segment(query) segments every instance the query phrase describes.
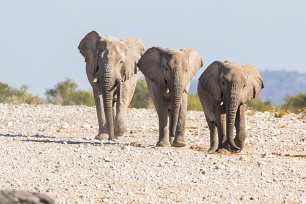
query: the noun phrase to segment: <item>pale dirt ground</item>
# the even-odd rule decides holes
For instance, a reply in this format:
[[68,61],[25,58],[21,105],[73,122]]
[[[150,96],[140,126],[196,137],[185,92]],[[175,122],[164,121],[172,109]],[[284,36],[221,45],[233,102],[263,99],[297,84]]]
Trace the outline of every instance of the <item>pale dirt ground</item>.
[[257,113],[251,116],[247,115],[247,129],[248,135],[245,149],[241,154],[228,155],[206,154],[209,144],[209,133],[203,112],[188,112],[186,135],[188,146],[184,148],[156,148],[158,133],[157,116],[155,110],[135,109],[129,109],[127,118],[128,132],[115,143],[105,141],[101,142],[94,139],[98,129],[94,107],[41,105],[37,106],[0,104],[0,189],[14,189],[41,192],[46,194],[55,199],[59,203],[306,203],[306,119],[299,115],[291,114],[278,119],[269,113]]

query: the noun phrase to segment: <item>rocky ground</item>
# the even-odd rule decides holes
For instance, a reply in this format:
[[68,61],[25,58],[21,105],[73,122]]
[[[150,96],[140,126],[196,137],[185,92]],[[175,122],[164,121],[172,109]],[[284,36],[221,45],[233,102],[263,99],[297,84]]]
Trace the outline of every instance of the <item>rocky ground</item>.
[[44,193],[53,198],[59,203],[306,203],[306,119],[302,115],[290,114],[280,118],[274,117],[271,113],[249,112],[247,118],[247,129],[248,135],[245,149],[242,153],[230,155],[206,154],[209,144],[209,132],[204,116],[202,112],[188,112],[186,135],[188,146],[183,148],[155,148],[158,136],[158,125],[157,116],[155,110],[135,109],[129,109],[127,119],[128,131],[118,142],[98,141],[94,139],[98,129],[94,107],[41,105],[36,106],[0,104],[0,184],[1,190],[24,190]]

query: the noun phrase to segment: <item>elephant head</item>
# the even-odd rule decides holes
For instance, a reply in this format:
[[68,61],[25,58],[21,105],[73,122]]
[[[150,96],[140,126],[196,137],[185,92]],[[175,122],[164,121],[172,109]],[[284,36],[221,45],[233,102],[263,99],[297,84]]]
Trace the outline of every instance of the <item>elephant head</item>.
[[169,93],[173,111],[171,112],[170,129],[170,135],[174,136],[177,124],[183,92],[188,92],[190,80],[203,65],[202,59],[195,49],[189,48],[178,50],[170,49],[166,49],[158,47],[152,47],[146,51],[139,61],[138,66],[144,75],[158,86],[162,92]]
[[201,79],[200,83],[205,92],[212,98],[213,98],[216,104],[224,105],[226,110],[226,134],[229,140],[231,147],[237,150],[239,149],[234,141],[233,130],[238,109],[240,105],[244,105],[246,103],[251,99],[256,97],[261,89],[264,87],[262,79],[258,71],[254,66],[250,65],[241,66],[233,62],[226,61],[222,62],[220,61],[216,61],[209,65],[200,78]]
[[109,138],[114,140],[114,130],[112,109],[113,99],[113,93],[116,87],[123,82],[129,79],[137,73],[138,69],[136,65],[137,62],[145,50],[142,40],[137,39],[132,39],[120,40],[110,36],[101,36],[97,31],[92,31],[85,36],[81,41],[78,48],[85,59],[87,77],[91,84],[96,83],[100,84],[102,88],[103,102],[105,115],[108,128]]

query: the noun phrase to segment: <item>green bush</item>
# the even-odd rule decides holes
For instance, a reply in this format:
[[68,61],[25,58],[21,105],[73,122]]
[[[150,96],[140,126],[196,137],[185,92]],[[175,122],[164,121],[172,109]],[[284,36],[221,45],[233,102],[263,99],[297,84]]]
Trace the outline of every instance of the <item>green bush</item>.
[[295,96],[288,96],[284,97],[285,102],[286,102],[282,107],[282,108],[290,110],[292,112],[296,112],[294,113],[301,112],[298,110],[303,110],[301,109],[306,108],[306,93],[302,93]]
[[95,104],[93,95],[91,91],[89,92],[81,90],[77,90],[77,85],[74,81],[70,79],[66,79],[65,81],[57,83],[54,88],[50,89],[46,89],[45,94],[47,98],[48,102],[58,105],[81,105],[94,106]]
[[263,112],[268,111],[273,108],[272,107],[271,101],[264,101],[259,98],[255,98],[251,100],[247,103],[248,108],[252,110]]
[[5,103],[20,104],[24,103],[31,104],[35,104],[35,105],[44,103],[43,102],[43,100],[37,96],[34,96],[28,93],[27,94],[28,87],[27,85],[23,85],[18,89],[11,87],[8,84],[0,82],[0,103]]
[[200,111],[202,111],[202,108],[198,95],[188,95],[188,101],[187,110]]
[[144,80],[146,79],[142,79],[138,80],[136,85],[135,92],[131,101],[130,106],[130,107],[137,108],[154,108],[153,102],[149,93],[146,81]]

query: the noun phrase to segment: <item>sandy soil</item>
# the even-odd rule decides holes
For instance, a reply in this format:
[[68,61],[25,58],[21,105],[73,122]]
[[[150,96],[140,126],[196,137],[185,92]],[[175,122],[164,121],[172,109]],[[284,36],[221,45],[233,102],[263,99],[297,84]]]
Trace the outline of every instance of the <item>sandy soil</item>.
[[59,203],[306,203],[306,119],[302,115],[290,114],[280,118],[276,118],[270,113],[249,113],[247,117],[247,129],[248,135],[245,149],[242,153],[230,155],[206,154],[209,144],[209,132],[204,116],[202,112],[188,112],[186,135],[188,146],[183,148],[155,148],[158,136],[158,122],[155,110],[135,109],[129,109],[127,118],[128,132],[118,142],[98,141],[94,139],[98,130],[95,107],[41,105],[37,106],[0,104],[0,183],[1,189],[12,189],[32,191],[44,193],[53,198]]

